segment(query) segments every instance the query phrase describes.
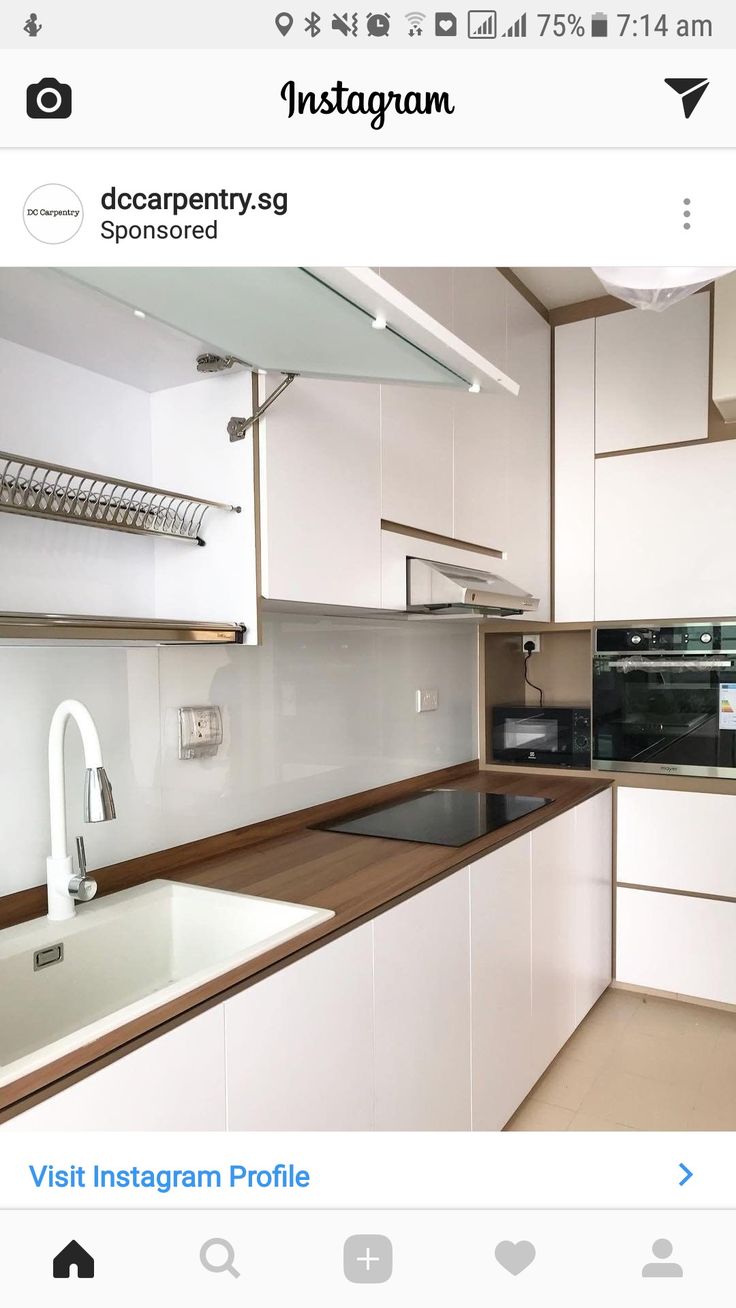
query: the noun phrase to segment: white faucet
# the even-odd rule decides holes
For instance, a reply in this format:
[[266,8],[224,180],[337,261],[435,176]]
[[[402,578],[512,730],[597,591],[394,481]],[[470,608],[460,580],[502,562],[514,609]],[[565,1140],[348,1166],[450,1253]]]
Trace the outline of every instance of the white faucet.
[[82,738],[86,767],[83,815],[85,822],[108,821],[116,816],[111,786],[102,762],[101,748],[96,727],[89,711],[79,700],[64,700],[55,710],[50,724],[48,749],[51,841],[51,853],[47,861],[48,919],[55,921],[67,920],[75,916],[75,900],[85,901],[93,898],[97,888],[95,880],[87,877],[83,839],[78,839],[79,874],[75,876],[67,842],[64,761],[64,741],[67,722],[72,718],[76,721]]

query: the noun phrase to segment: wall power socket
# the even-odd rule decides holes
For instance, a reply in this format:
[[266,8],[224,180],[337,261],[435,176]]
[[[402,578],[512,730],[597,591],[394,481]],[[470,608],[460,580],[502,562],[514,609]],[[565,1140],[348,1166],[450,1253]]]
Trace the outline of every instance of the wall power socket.
[[436,688],[428,688],[426,689],[417,689],[416,694],[416,712],[419,713],[438,710],[439,706],[439,690]]
[[[538,634],[531,634],[533,635],[524,634],[521,638],[521,647],[523,653],[538,653],[541,649],[541,636]],[[528,643],[534,643],[534,651],[530,651],[524,648]]]

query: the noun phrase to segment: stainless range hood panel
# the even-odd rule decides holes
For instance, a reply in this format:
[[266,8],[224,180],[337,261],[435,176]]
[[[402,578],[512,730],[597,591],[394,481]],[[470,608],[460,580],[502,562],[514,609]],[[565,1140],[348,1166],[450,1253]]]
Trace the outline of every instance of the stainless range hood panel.
[[489,616],[517,616],[536,611],[539,605],[539,599],[492,573],[464,566],[417,558],[407,558],[407,610],[411,612],[459,614],[483,614]]

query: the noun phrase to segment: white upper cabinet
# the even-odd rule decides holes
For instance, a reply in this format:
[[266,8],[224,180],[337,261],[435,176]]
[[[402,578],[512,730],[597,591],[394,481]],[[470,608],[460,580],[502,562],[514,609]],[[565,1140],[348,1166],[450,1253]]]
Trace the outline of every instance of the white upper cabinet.
[[[509,408],[521,400],[499,392],[492,395],[456,395],[454,406],[454,536],[467,542],[503,551],[507,548],[512,512],[508,494],[507,467],[509,435]],[[491,348],[506,367],[508,358],[508,312],[510,285],[498,269],[455,269],[453,281],[454,317],[459,329],[476,345]]]
[[[303,379],[283,395],[260,423],[261,479],[261,583],[263,596],[270,600],[341,606],[380,607],[381,581],[381,514],[379,388],[344,382],[323,382]],[[267,378],[267,391],[276,379]]]
[[594,616],[595,479],[595,319],[559,326],[555,331],[555,470],[554,493],[555,523],[555,593],[554,616],[557,622],[591,621]]
[[598,318],[596,328],[596,453],[707,439],[708,430],[710,343],[710,295],[698,293],[660,313],[630,310]]
[[456,395],[455,400],[455,538],[505,552],[505,558],[499,570],[508,579],[541,599],[537,617],[548,621],[550,614],[550,328],[547,322],[496,269],[459,270],[455,277],[455,314],[472,340],[495,346],[495,352],[519,378],[519,394]]
[[736,479],[736,442],[728,441],[601,459],[596,462],[596,617],[597,621],[712,618],[733,616],[735,607],[733,553],[733,489]]
[[518,375],[520,395],[508,405],[509,437],[506,482],[511,515],[503,548],[506,555],[501,571],[511,582],[524,588],[541,600],[536,615],[542,621],[550,619],[551,521],[550,411],[551,407],[551,331],[548,322],[510,285],[508,307],[509,368]]
[[717,279],[714,289],[713,360],[712,398],[724,421],[729,424],[736,421],[736,273]]
[[[453,394],[432,388],[382,386],[381,392],[381,515],[383,519],[428,532],[453,536]],[[387,281],[445,326],[452,327],[452,270],[440,268],[392,269],[380,270]]]

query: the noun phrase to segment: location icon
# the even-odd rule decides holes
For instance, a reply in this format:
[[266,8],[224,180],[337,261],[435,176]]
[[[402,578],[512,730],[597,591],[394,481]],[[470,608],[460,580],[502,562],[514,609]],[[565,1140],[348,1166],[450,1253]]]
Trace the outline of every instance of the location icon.
[[280,12],[275,18],[276,26],[283,36],[287,35],[293,25],[294,20],[292,15],[287,12]]

